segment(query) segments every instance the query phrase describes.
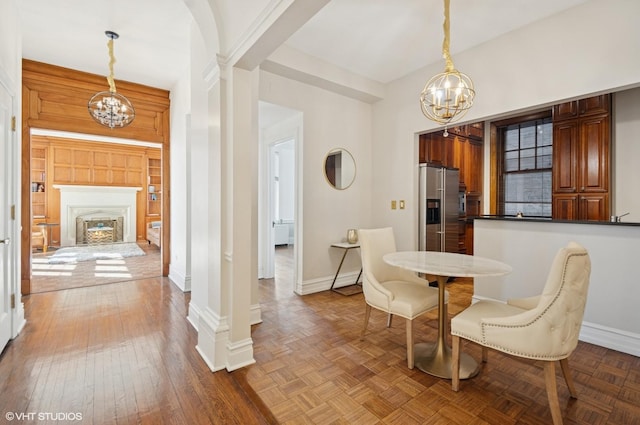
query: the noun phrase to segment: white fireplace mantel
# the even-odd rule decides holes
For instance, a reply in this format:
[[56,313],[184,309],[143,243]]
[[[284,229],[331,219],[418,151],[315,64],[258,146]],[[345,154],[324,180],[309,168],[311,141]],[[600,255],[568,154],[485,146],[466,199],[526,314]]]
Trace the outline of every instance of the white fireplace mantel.
[[61,246],[73,246],[76,242],[76,217],[87,215],[114,215],[124,216],[123,242],[136,242],[136,202],[137,192],[142,190],[142,187],[99,186],[74,185],[61,185],[55,184],[52,188],[60,190],[60,220]]

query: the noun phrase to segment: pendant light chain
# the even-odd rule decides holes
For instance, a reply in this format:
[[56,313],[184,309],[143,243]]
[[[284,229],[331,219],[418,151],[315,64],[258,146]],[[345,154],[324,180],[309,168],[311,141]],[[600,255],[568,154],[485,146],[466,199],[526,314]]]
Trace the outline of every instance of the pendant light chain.
[[444,37],[442,49],[444,59],[446,64],[445,69],[446,72],[453,72],[455,69],[453,62],[451,58],[449,48],[450,50],[450,0],[444,0],[444,21],[443,25]]
[[110,92],[116,93],[116,87],[114,77],[114,65],[116,61],[114,53],[114,43],[113,38],[110,38],[107,43],[109,54],[110,61],[109,62],[109,69],[110,73],[107,78],[110,88]]

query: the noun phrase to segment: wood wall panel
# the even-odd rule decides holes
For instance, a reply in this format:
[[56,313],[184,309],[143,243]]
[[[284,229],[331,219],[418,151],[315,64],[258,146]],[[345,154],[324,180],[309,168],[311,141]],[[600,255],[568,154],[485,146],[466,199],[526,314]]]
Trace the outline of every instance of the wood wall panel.
[[[168,275],[170,258],[169,246],[170,220],[169,160],[170,156],[170,100],[169,91],[123,81],[116,81],[117,91],[131,100],[136,112],[136,118],[129,126],[117,129],[110,129],[97,124],[90,116],[87,110],[87,101],[97,92],[109,90],[106,75],[96,75],[23,59],[22,66],[22,148],[23,156],[21,165],[23,170],[21,201],[22,205],[21,222],[23,229],[30,229],[31,223],[30,160],[32,128],[120,138],[156,143],[162,148],[163,198],[162,215],[163,219],[162,252],[163,275]],[[120,151],[117,161],[112,155],[108,160],[112,162],[103,169],[93,171],[94,161],[82,157],[86,152],[74,154],[79,146],[71,146],[50,154],[53,180],[63,184],[85,184],[97,180],[125,186],[139,185],[140,180],[146,178],[143,158],[132,159]],[[25,296],[30,293],[31,259],[31,241],[30,232],[24,230],[21,235],[22,249],[21,254],[22,292]],[[114,167],[114,161],[122,163],[123,158],[128,163],[123,168]],[[139,193],[139,203],[144,205],[146,197]],[[53,209],[56,205],[55,198],[49,204]],[[85,164],[83,169],[76,159]],[[59,210],[59,198],[57,204]]]

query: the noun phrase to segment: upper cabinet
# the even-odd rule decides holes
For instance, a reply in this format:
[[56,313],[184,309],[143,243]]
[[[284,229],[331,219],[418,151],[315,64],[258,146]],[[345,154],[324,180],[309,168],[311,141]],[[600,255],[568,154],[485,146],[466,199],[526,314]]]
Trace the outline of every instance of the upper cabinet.
[[449,135],[445,137],[441,131],[420,135],[419,140],[419,162],[434,165],[459,169],[461,191],[465,191],[467,195],[476,196],[482,196],[483,166],[483,140],[484,126],[482,122],[448,128]]
[[610,95],[604,95],[570,102],[554,106],[553,121],[553,218],[557,219],[606,221],[609,217],[610,205],[609,187],[610,173],[611,118],[610,109]]

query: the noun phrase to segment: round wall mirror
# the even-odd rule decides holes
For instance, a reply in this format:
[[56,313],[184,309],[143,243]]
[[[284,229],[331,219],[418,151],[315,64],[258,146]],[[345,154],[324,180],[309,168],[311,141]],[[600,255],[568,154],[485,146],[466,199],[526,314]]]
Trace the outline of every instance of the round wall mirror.
[[335,148],[330,151],[325,158],[324,167],[325,176],[330,185],[336,189],[343,190],[349,187],[354,182],[356,170],[355,162],[351,154],[346,149],[340,148]]

